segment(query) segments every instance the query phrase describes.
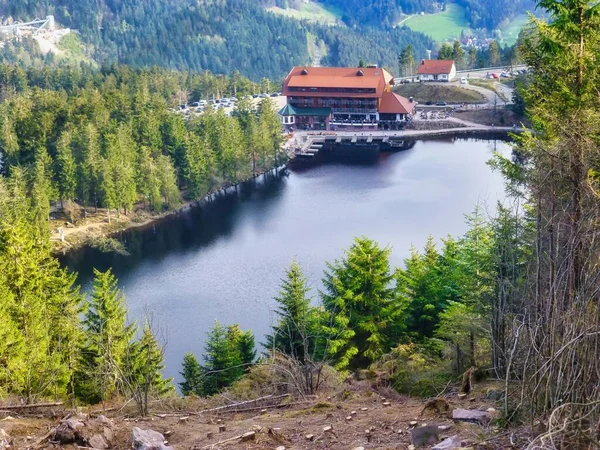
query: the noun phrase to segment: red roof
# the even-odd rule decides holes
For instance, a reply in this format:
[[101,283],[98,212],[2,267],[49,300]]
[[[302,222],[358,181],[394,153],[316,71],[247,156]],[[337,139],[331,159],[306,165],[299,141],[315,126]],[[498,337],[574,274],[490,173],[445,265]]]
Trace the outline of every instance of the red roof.
[[[285,79],[283,86],[283,95],[290,96],[296,95],[307,96],[325,96],[332,97],[339,96],[348,97],[377,98],[381,97],[387,84],[393,84],[393,78],[391,74],[382,68],[322,67],[294,67]],[[330,88],[375,89],[373,93],[355,93],[317,92],[292,90],[288,88],[306,89],[311,88]]]
[[380,103],[378,110],[379,113],[402,114],[413,114],[416,106],[415,102],[410,102],[410,100],[406,98],[391,92],[385,92]]
[[433,75],[446,74],[450,74],[451,70],[454,65],[454,60],[422,60],[418,67],[417,74],[428,74]]

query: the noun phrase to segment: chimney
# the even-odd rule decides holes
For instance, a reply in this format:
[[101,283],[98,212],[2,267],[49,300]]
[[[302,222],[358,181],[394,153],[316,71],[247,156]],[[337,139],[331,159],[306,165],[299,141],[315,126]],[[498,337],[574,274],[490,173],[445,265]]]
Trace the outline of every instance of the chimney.
[[427,54],[427,60],[430,60],[431,59],[431,55],[432,51],[430,50],[426,50]]
[[413,103],[414,100],[412,96],[410,97],[409,98],[409,102],[412,103]]

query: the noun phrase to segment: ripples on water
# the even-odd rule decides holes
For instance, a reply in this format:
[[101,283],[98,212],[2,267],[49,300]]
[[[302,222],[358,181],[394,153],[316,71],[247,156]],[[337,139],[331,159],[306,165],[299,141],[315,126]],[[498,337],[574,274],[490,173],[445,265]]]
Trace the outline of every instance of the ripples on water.
[[399,266],[412,245],[421,248],[430,234],[439,239],[449,234],[458,235],[465,231],[464,214],[471,212],[478,201],[492,211],[497,201],[504,198],[502,178],[486,165],[494,150],[509,154],[509,145],[499,141],[458,140],[452,141],[418,141],[412,149],[395,154],[381,154],[376,162],[363,165],[333,163],[293,171],[286,177],[271,174],[240,186],[237,190],[142,229],[129,230],[119,235],[131,256],[104,254],[92,248],[79,249],[63,258],[63,263],[79,273],[81,283],[88,289],[93,267],[103,270],[112,267],[127,297],[131,319],[140,319],[146,310],[151,311],[167,337],[166,375],[177,377],[184,354],[190,350],[201,357],[206,333],[217,319],[224,324],[239,323],[243,329],[252,329],[259,344],[272,323],[273,296],[277,293],[281,277],[292,259],[297,258],[309,279],[316,297],[325,263],[339,257],[355,236],[365,235],[393,248],[392,263]]

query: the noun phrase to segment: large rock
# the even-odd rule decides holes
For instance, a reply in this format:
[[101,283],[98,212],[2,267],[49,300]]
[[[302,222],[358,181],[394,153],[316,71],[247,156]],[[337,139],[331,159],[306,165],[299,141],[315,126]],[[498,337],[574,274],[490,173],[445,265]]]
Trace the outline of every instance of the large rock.
[[496,401],[502,400],[504,397],[504,391],[499,389],[489,388],[488,388],[486,392],[486,395],[487,399],[491,400]]
[[143,430],[137,427],[133,427],[133,444],[134,450],[173,450],[173,448],[164,445],[164,436],[160,433],[153,430]]
[[57,441],[62,444],[68,444],[83,440],[82,439],[82,434],[81,433],[85,425],[82,419],[74,417],[76,418],[70,418],[64,421],[54,430],[54,434],[52,440]]
[[452,450],[461,447],[462,443],[460,439],[457,435],[453,436],[445,439],[444,440],[433,447],[432,446],[432,450]]
[[489,413],[485,411],[475,410],[457,409],[453,409],[452,416],[453,420],[457,421],[461,421],[474,423],[485,424],[489,422],[490,418]]
[[97,434],[88,440],[88,446],[94,449],[99,450],[107,450],[109,447],[105,439],[102,435],[98,434]]
[[428,425],[426,426],[418,427],[411,430],[411,442],[416,448],[420,447],[427,446],[435,444],[439,441],[439,437],[440,431],[437,425]]

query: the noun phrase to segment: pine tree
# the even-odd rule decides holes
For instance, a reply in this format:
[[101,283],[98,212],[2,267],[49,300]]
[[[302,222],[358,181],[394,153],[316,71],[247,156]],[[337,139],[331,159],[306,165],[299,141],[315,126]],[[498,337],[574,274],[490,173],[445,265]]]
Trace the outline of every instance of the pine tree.
[[325,289],[321,296],[324,308],[329,314],[325,327],[328,334],[329,353],[336,360],[336,367],[356,369],[366,367],[391,348],[396,332],[395,328],[397,320],[402,312],[402,308],[393,285],[393,275],[390,270],[389,258],[390,248],[381,249],[374,241],[364,237],[356,239],[341,261],[336,261],[332,264],[328,263],[323,281]]
[[215,321],[215,326],[208,334],[208,338],[205,347],[205,372],[204,393],[207,395],[213,395],[231,384],[242,376],[244,371],[239,347],[237,337],[237,330],[234,328],[226,328]]
[[203,370],[195,356],[191,353],[185,353],[183,361],[182,370],[179,374],[183,377],[183,382],[179,383],[182,395],[186,396],[193,395],[201,396],[204,395],[204,375]]
[[318,330],[316,323],[316,311],[310,305],[312,299],[308,296],[310,291],[307,285],[307,280],[303,275],[300,265],[294,260],[281,283],[279,295],[275,299],[279,306],[274,312],[278,317],[276,325],[272,327],[272,334],[266,336],[266,350],[278,350],[294,358],[303,363],[307,357],[314,357],[317,342]]
[[140,414],[145,417],[148,413],[148,399],[163,396],[173,390],[172,379],[164,379],[162,373],[164,366],[164,356],[162,347],[158,343],[148,319],[146,319],[140,339],[128,345],[124,356],[123,371],[125,389],[136,401]]
[[71,147],[72,137],[72,133],[65,130],[58,139],[56,152],[55,164],[56,168],[55,171],[57,179],[57,184],[59,197],[63,206],[65,200],[71,200],[74,198],[77,185],[76,164]]
[[124,295],[117,289],[117,281],[110,271],[102,272],[95,269],[94,274],[93,288],[83,322],[86,330],[86,340],[83,352],[83,365],[79,390],[79,395],[89,401],[105,400],[120,389],[119,384],[122,378],[129,344],[135,332],[135,325],[126,323],[126,309]]

